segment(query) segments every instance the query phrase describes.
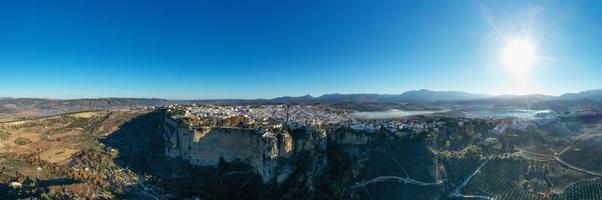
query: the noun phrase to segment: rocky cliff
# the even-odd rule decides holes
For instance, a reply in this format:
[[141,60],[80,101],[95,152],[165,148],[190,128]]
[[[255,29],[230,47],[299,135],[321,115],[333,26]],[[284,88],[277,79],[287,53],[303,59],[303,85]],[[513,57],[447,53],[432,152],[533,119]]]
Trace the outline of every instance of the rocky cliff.
[[300,129],[290,130],[285,128],[269,129],[255,129],[231,127],[204,127],[190,128],[166,115],[162,119],[162,135],[165,141],[165,151],[168,156],[182,158],[195,165],[217,165],[221,157],[227,162],[241,161],[250,165],[262,176],[264,182],[276,181],[281,184],[297,167],[296,161],[301,157],[310,158],[304,162],[310,162],[318,164],[326,161],[322,158],[326,150],[328,141],[332,141],[340,143],[359,144],[367,142],[367,138],[353,134],[328,138],[328,131],[320,129]]

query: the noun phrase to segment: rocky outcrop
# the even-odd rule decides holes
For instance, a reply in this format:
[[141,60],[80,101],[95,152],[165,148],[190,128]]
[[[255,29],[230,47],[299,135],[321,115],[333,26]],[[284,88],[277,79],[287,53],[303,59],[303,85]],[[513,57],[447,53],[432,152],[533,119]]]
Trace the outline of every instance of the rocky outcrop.
[[[236,161],[241,161],[250,165],[262,176],[264,182],[271,182],[282,183],[298,166],[296,160],[302,157],[306,159],[307,164],[325,164],[324,156],[329,142],[346,145],[353,145],[364,144],[368,142],[368,136],[364,134],[340,131],[333,132],[325,129],[314,129],[310,128],[290,130],[286,129],[255,129],[231,127],[206,127],[190,128],[166,115],[162,119],[162,135],[165,141],[165,152],[168,156],[182,158],[195,165],[217,165],[221,157],[229,162]],[[318,170],[319,166],[311,169]]]

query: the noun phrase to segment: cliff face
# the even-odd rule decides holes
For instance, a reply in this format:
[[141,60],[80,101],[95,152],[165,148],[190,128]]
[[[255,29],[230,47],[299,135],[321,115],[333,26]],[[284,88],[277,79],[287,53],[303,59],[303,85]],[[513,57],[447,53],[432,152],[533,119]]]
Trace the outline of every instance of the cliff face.
[[262,177],[264,182],[275,180],[278,184],[284,180],[297,168],[293,161],[302,154],[306,157],[317,158],[325,151],[328,139],[326,131],[301,129],[289,132],[284,130],[278,132],[261,129],[255,129],[224,127],[207,127],[191,129],[165,115],[162,121],[162,136],[165,141],[165,153],[169,156],[182,158],[195,165],[217,165],[221,156],[228,162],[238,160],[253,166]]
[[[162,136],[164,140],[166,155],[183,159],[195,165],[204,166],[216,166],[223,157],[227,162],[240,161],[251,167],[252,171],[262,177],[256,183],[263,182],[266,187],[266,198],[277,199],[284,197],[291,199],[313,197],[309,199],[365,199],[364,193],[353,190],[353,184],[371,180],[378,177],[397,175],[402,171],[419,181],[432,182],[439,180],[439,174],[433,171],[439,167],[427,145],[421,139],[407,139],[405,135],[399,136],[390,133],[359,131],[340,126],[329,126],[321,128],[277,129],[253,129],[226,127],[214,127],[190,128],[167,116],[163,116],[161,122]],[[437,187],[425,189],[425,194],[439,195]],[[413,190],[393,184],[396,189],[410,194]],[[340,192],[339,188],[352,188],[345,193]],[[395,195],[387,193],[383,196]],[[430,199],[421,197],[416,199]]]
[[221,157],[229,161],[237,159],[245,160],[260,157],[259,153],[262,146],[262,139],[259,132],[249,129],[221,128],[214,128],[190,129],[167,117],[163,121],[163,137],[166,142],[165,151],[167,155],[174,157],[179,157],[189,160],[192,164],[201,165],[216,165]]

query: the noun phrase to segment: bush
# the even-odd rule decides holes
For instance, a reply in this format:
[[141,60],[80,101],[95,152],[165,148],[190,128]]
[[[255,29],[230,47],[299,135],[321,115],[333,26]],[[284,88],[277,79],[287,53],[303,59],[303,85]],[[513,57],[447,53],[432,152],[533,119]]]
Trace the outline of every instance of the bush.
[[84,128],[89,125],[90,122],[89,119],[85,118],[75,118],[69,125],[68,127],[71,128]]
[[15,144],[20,145],[26,145],[32,143],[32,141],[26,138],[18,137],[14,142]]
[[172,109],[169,114],[172,116],[184,115],[186,112],[186,111],[178,109]]
[[474,159],[478,159],[482,157],[483,156],[483,152],[482,149],[474,145],[469,145],[460,152],[460,157],[465,158]]
[[0,141],[3,141],[8,139],[11,135],[11,133],[9,132],[4,131],[0,131]]

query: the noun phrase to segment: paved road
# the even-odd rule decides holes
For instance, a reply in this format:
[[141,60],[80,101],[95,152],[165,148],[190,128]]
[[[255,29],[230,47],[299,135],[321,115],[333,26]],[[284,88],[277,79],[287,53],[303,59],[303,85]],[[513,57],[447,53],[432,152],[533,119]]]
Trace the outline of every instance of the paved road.
[[428,186],[439,185],[443,183],[443,181],[429,182],[424,182],[420,181],[410,178],[405,178],[397,176],[381,176],[370,180],[360,182],[354,185],[353,188],[362,187],[373,183],[384,182],[398,182],[402,183],[418,185],[423,186]]
[[574,166],[562,160],[558,157],[554,157],[556,158],[554,159],[563,165],[567,167],[586,174],[594,176],[602,176],[602,174],[600,173],[595,172],[590,170],[585,169]]

